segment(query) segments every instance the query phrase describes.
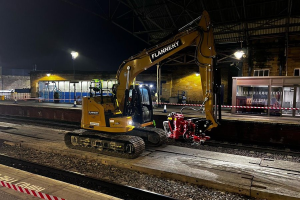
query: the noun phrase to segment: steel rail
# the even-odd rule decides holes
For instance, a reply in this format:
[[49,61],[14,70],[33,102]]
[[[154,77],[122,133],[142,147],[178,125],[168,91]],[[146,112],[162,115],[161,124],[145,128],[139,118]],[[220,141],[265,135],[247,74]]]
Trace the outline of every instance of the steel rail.
[[48,118],[48,120],[36,118],[31,118],[18,116],[0,115],[0,120],[3,120],[11,122],[22,122],[42,125],[51,126],[57,126],[60,130],[62,127],[67,128],[80,128],[80,122],[70,122],[66,121],[50,120]]
[[277,149],[280,148],[281,147],[282,149],[282,146],[279,146],[276,148],[274,145],[273,147],[269,145],[271,147],[262,147],[257,145],[251,144],[253,145],[238,144],[234,144],[225,142],[211,141],[207,141],[206,140],[205,145],[210,146],[235,149],[243,150],[254,151],[263,153],[280,154],[290,156],[300,156],[300,151],[293,151],[289,149],[284,149],[286,150],[281,149]]

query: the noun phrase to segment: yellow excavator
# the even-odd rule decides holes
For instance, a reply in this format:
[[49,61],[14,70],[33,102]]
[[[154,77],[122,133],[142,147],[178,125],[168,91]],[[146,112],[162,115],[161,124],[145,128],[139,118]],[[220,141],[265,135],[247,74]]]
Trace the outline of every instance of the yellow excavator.
[[205,127],[197,127],[202,132],[207,131],[218,126],[214,118],[213,111],[213,59],[216,55],[214,44],[213,29],[208,13],[205,10],[200,17],[200,22],[195,26],[195,20],[178,30],[178,33],[168,39],[153,47],[145,50],[136,55],[129,58],[122,63],[119,68],[116,76],[118,83],[113,86],[112,90],[112,95],[104,95],[105,92],[100,81],[96,87],[89,87],[92,91],[90,97],[83,97],[82,104],[82,114],[81,129],[65,134],[65,142],[68,147],[81,150],[100,153],[112,156],[127,158],[136,158],[145,150],[145,144],[154,146],[158,146],[166,142],[167,136],[165,132],[161,129],[150,127],[153,123],[153,109],[150,91],[147,86],[137,85],[135,80],[138,74],[159,63],[183,49],[190,46],[196,46],[195,62],[199,67],[200,74],[204,99],[204,105],[206,116],[206,120]]

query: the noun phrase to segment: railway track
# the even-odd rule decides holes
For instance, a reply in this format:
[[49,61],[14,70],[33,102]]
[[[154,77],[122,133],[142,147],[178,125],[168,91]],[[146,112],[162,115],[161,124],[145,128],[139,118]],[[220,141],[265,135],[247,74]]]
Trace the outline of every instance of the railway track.
[[280,154],[290,156],[300,156],[300,151],[298,150],[292,150],[289,148],[282,149],[284,148],[280,146],[269,147],[261,146],[254,144],[243,144],[239,143],[237,144],[226,142],[222,142],[211,140],[213,141],[207,141],[205,144],[205,145],[214,147],[229,148],[237,150],[246,150],[252,152],[260,152],[274,154]]
[[[210,140],[205,142],[205,146],[220,148],[225,148],[237,150],[245,150],[251,152],[259,152],[273,154],[279,154],[289,156],[295,156],[300,157],[300,149],[293,148],[289,147],[279,146],[281,145],[275,146],[270,146],[268,147],[257,144],[250,144],[232,143],[224,141],[224,142],[212,140]],[[16,117],[0,115],[0,121],[3,121],[13,123],[23,123],[42,126],[50,127],[54,129],[64,129],[68,130],[79,129],[80,127],[80,123],[72,122],[62,122],[49,120],[35,119],[31,119],[24,117]],[[187,143],[173,142],[173,139],[172,142],[168,142],[168,144],[179,146],[183,146],[187,148],[195,148],[189,143]],[[151,150],[151,147],[146,148]]]
[[0,115],[0,121],[2,121],[12,123],[19,123],[17,124],[23,123],[35,125],[44,126],[51,126],[51,128],[68,129],[76,129],[80,128],[80,123],[74,122],[57,121],[51,120],[36,119],[23,117],[14,116]]
[[89,189],[103,193],[120,198],[127,199],[143,199],[172,200],[173,198],[159,194],[144,190],[119,184],[114,183],[101,180],[89,177],[85,175],[69,171],[66,171],[35,163],[30,162],[23,160],[17,159],[3,155],[0,155],[0,164],[15,168],[32,173],[48,177],[53,179],[58,180]]

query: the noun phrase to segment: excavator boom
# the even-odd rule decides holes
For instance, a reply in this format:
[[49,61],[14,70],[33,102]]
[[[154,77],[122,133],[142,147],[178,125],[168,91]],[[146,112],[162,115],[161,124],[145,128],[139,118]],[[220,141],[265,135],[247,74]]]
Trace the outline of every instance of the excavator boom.
[[117,80],[119,80],[119,84],[117,87],[117,99],[119,103],[121,111],[126,112],[125,106],[126,104],[126,90],[128,90],[130,85],[134,85],[134,81],[137,75],[167,58],[173,55],[179,51],[189,46],[196,46],[196,54],[195,63],[199,66],[199,70],[202,86],[203,95],[205,103],[205,107],[206,119],[210,120],[212,123],[208,129],[209,130],[212,128],[218,126],[213,116],[213,59],[216,55],[215,47],[214,44],[213,29],[208,13],[204,11],[200,18],[200,21],[196,27],[187,26],[182,28],[179,33],[167,40],[149,49],[146,49],[140,53],[124,61],[119,68],[117,75]]

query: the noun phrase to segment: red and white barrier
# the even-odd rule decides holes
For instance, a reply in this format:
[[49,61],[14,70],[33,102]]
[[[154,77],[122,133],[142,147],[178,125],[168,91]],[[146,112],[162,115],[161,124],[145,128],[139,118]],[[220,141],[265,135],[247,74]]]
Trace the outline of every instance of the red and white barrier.
[[3,187],[7,187],[8,188],[13,189],[22,193],[25,193],[42,199],[49,200],[65,200],[65,199],[58,197],[50,195],[32,190],[18,186],[8,183],[4,182],[5,181],[0,181],[0,183]]
[[[273,109],[290,110],[300,110],[300,108],[289,108],[279,107],[275,107],[269,106],[271,107],[266,106],[262,107],[254,106],[235,106],[225,105],[221,105],[222,108],[245,108],[262,109]],[[199,107],[203,105],[201,104],[187,104],[171,103],[158,103],[160,105],[171,105],[188,106],[197,106]],[[155,102],[153,102],[153,106],[155,104],[158,104]]]
[[[222,108],[240,108],[257,109],[268,109],[285,110],[300,110],[300,108],[292,108],[280,107],[266,106],[262,107],[256,106],[235,106],[225,105],[221,105]],[[187,106],[194,106],[199,107],[203,105],[201,104],[188,104],[170,103],[157,103],[160,105],[170,105]],[[54,99],[50,99],[32,98],[27,98],[23,100],[34,100],[45,101],[56,100]],[[59,101],[63,103],[63,101],[72,101],[75,99],[71,98],[73,99],[58,99],[61,100]],[[79,102],[82,100],[78,98],[75,100]],[[157,104],[156,102],[152,102],[153,105]]]

